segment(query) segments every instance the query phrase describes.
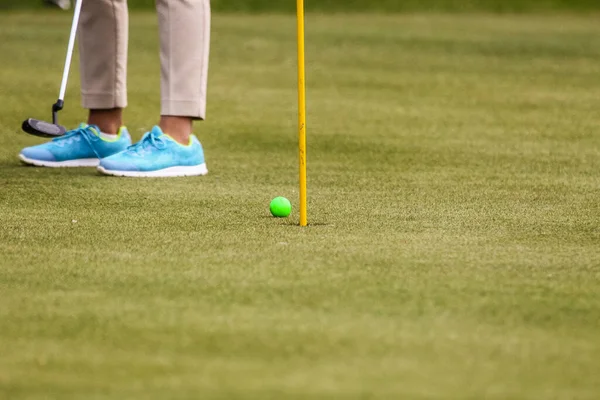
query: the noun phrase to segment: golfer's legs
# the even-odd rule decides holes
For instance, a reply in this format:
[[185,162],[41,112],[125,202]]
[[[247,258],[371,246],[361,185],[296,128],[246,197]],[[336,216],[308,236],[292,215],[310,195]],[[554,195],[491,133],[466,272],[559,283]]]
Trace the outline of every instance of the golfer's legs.
[[183,116],[201,119],[205,119],[210,32],[210,0],[156,0],[160,29],[161,63],[161,115]]
[[101,109],[122,108],[127,105],[126,81],[127,65],[128,25],[127,0],[83,0],[79,28],[80,68],[81,72],[82,104],[85,109]]

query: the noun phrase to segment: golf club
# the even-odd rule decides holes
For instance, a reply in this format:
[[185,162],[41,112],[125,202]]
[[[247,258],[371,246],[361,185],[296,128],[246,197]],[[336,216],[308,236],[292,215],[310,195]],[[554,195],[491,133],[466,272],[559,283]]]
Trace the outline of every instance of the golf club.
[[66,128],[58,123],[58,112],[63,109],[64,103],[64,99],[67,85],[76,34],[82,4],[82,0],[77,0],[76,3],[70,35],[60,91],[58,100],[52,107],[52,123],[45,122],[37,119],[30,118],[24,121],[22,125],[23,131],[32,135],[43,137],[55,137],[64,135]]

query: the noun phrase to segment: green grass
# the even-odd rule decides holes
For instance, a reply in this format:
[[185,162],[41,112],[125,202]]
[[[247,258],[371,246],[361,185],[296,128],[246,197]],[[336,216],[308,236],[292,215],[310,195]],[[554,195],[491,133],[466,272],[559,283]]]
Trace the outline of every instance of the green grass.
[[[307,30],[309,117],[309,228],[298,228],[294,18],[286,16],[215,16],[212,47],[209,119],[196,127],[206,150],[210,175],[199,179],[135,180],[100,177],[91,169],[51,170],[19,166],[16,156],[21,147],[41,142],[18,131],[21,120],[31,116],[47,119],[58,88],[70,16],[53,13],[41,27],[31,14],[0,14],[0,52],[3,56],[0,89],[0,398],[13,399],[372,399],[596,399],[600,397],[600,114],[600,27],[596,18],[580,16],[309,16]],[[154,14],[133,14],[131,23],[130,102],[126,120],[136,139],[157,120],[159,72]],[[62,120],[72,126],[85,117],[78,104],[76,67]],[[279,194],[291,198],[295,208],[289,221],[268,217],[268,201]]]

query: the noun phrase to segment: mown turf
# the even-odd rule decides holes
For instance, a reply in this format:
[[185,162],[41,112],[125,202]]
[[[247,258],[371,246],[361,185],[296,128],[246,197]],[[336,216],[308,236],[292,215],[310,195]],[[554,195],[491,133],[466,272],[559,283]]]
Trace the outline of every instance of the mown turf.
[[[23,117],[47,118],[58,87],[69,16],[54,14],[38,25],[39,14],[4,14],[0,16],[0,104],[0,398],[18,399],[180,399],[184,398],[261,399],[597,399],[600,395],[600,206],[600,26],[593,17],[391,16],[308,16],[309,151],[309,229],[298,228],[294,18],[279,16],[215,16],[211,63],[209,120],[196,128],[205,146],[210,175],[199,179],[135,180],[100,177],[90,169],[51,170],[22,167],[15,157],[21,147],[41,142],[18,132]],[[130,102],[126,121],[137,139],[157,118],[159,73],[154,15],[133,14],[131,31]],[[268,216],[268,201],[279,194],[291,198],[296,209],[289,220],[277,220]],[[76,70],[62,117],[70,126],[80,121]]]

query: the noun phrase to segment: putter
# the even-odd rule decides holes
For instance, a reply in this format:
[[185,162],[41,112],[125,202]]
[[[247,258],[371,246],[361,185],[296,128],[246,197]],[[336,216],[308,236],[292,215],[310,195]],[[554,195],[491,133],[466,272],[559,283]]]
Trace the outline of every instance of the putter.
[[58,124],[58,112],[63,109],[64,103],[64,99],[67,85],[76,34],[82,4],[82,0],[76,0],[76,3],[70,35],[60,91],[58,100],[52,107],[52,123],[30,118],[24,121],[22,125],[23,131],[32,135],[48,138],[58,137],[64,135],[67,130],[64,126]]

